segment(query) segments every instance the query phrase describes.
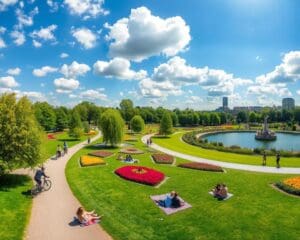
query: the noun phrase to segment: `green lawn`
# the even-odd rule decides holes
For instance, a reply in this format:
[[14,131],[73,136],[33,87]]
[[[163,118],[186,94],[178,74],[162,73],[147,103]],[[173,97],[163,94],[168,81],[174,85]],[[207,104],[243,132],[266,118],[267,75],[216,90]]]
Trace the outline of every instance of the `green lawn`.
[[[182,141],[181,138],[185,132],[178,132],[167,138],[157,138],[153,137],[153,142],[161,146],[172,150],[191,155],[204,158],[228,162],[247,164],[254,165],[262,165],[262,156],[254,155],[246,155],[230,153],[222,152],[214,150],[210,150],[188,144]],[[300,167],[300,158],[293,157],[287,158],[282,157],[280,162],[281,166],[286,167]],[[267,157],[267,166],[276,166],[275,160],[275,156],[271,157]]]
[[[159,188],[139,184],[124,180],[114,174],[113,171],[124,164],[116,160],[116,155],[106,159],[109,165],[84,168],[80,168],[78,162],[80,156],[94,150],[93,148],[88,147],[76,153],[68,163],[66,170],[66,176],[73,192],[87,210],[94,209],[100,214],[104,214],[104,218],[101,224],[115,239],[126,240],[137,240],[198,239],[299,239],[300,230],[299,226],[300,218],[300,199],[286,195],[272,188],[269,184],[288,177],[287,175],[252,173],[227,169],[227,173],[215,173],[179,168],[173,166],[157,165],[151,161],[149,152],[134,158],[140,158],[140,165],[153,167],[163,172],[170,178]],[[167,193],[174,189],[179,192],[185,201],[189,202],[194,207],[167,217],[150,199],[150,195]],[[218,182],[225,182],[234,196],[227,201],[216,201],[207,192]],[[147,151],[146,147],[139,142],[138,147]],[[177,163],[185,161],[177,158]]]
[[32,181],[29,177],[20,175],[11,175],[13,174],[0,177],[0,214],[1,218],[0,231],[0,240],[20,240],[22,239],[25,227],[29,220],[32,199],[27,194],[27,190],[31,189],[32,185]]

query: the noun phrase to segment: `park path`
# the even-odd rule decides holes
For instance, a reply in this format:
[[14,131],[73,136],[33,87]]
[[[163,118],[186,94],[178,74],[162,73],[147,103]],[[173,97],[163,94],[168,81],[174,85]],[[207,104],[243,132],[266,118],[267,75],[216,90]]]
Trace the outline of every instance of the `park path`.
[[[75,153],[86,145],[86,141],[69,148],[68,154],[56,160],[49,159],[45,164],[47,174],[52,182],[52,187],[49,191],[41,193],[33,199],[33,203],[30,220],[29,224],[26,231],[24,239],[27,240],[105,240],[112,239],[98,224],[90,225],[92,226],[81,227],[78,225],[75,226],[71,224],[75,215],[77,208],[81,205],[71,191],[67,182],[65,175],[65,168],[68,161],[72,156]],[[100,133],[91,140],[93,141],[99,138],[101,135]],[[31,170],[25,170],[29,176],[33,174]]]
[[[155,149],[161,152],[177,157],[191,161],[197,162],[201,162],[220,166],[224,168],[240,170],[256,172],[270,173],[285,174],[300,174],[300,168],[283,167],[281,168],[272,167],[264,166],[252,165],[233,163],[219,161],[207,159],[190,155],[171,150],[160,146],[152,142],[151,147],[151,148]],[[146,144],[148,139],[155,134],[150,134],[142,137],[142,142]],[[180,147],[178,150],[180,151]]]

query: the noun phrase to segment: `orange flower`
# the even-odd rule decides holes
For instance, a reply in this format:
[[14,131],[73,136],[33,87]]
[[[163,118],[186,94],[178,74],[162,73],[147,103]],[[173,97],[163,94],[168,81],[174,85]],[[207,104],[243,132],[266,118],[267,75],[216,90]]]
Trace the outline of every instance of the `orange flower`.
[[297,177],[289,178],[283,181],[284,184],[289,186],[297,190],[300,190],[300,176]]

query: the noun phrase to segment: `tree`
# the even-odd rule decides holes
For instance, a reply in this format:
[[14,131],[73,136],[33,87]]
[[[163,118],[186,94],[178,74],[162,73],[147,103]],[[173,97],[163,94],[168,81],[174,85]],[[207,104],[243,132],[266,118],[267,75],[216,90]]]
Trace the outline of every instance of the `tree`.
[[38,102],[34,104],[35,115],[37,120],[44,129],[45,131],[49,131],[55,129],[56,123],[56,115],[54,109],[51,105],[46,102]]
[[220,118],[218,114],[213,112],[213,113],[210,114],[210,121],[211,125],[216,126],[216,125],[220,125]]
[[82,136],[83,132],[82,127],[83,127],[81,119],[77,111],[75,110],[73,110],[71,114],[70,122],[69,123],[69,136],[78,139]]
[[37,164],[41,158],[41,152],[42,132],[38,123],[35,117],[34,111],[31,102],[25,97],[23,97],[17,102],[15,94],[5,94],[0,97],[0,170],[0,175],[9,170],[19,167],[31,167]]
[[239,113],[238,111],[237,118],[237,122],[239,123],[243,123],[247,122],[247,115],[245,111],[240,111]]
[[63,108],[60,107],[60,108],[55,109],[56,119],[56,130],[58,131],[62,131],[66,128],[68,127],[68,117],[66,113]]
[[166,110],[164,114],[163,114],[161,119],[159,133],[162,135],[167,135],[172,133],[173,129],[172,119],[170,115]]
[[142,131],[143,131],[143,130],[145,126],[145,124],[143,119],[140,115],[136,115],[131,119],[130,124],[131,128],[134,132],[138,132],[138,133]]
[[257,122],[257,116],[255,112],[250,112],[249,117],[249,121],[250,123],[254,123]]
[[129,99],[123,99],[120,103],[120,110],[123,118],[126,122],[127,123],[129,122],[134,115],[134,113],[133,102]]
[[109,143],[113,146],[114,146],[122,141],[123,135],[124,122],[118,111],[113,109],[108,109],[101,115],[100,122],[100,126],[99,126],[102,132],[103,136],[103,140],[105,143]]

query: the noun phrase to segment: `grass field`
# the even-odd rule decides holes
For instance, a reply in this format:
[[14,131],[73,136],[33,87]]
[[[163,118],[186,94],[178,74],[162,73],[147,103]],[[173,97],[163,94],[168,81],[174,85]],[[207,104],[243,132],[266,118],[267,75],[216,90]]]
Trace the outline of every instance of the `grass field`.
[[[222,152],[214,150],[204,149],[200,147],[191,145],[186,143],[181,140],[181,138],[185,132],[178,132],[166,138],[159,138],[153,137],[153,142],[161,146],[175,151],[180,151],[182,153],[204,158],[228,162],[247,164],[254,165],[262,165],[262,156],[256,155],[246,155],[230,153]],[[282,157],[280,162],[281,166],[286,167],[300,167],[300,158],[293,157],[287,158]],[[274,155],[273,157],[267,157],[267,166],[275,166],[276,164]]]
[[15,175],[11,174],[0,177],[0,214],[1,218],[0,231],[0,240],[20,240],[22,239],[25,227],[28,222],[30,213],[32,199],[27,195],[27,191],[32,188],[32,182],[30,178],[26,176],[19,175]]
[[[139,142],[135,146],[146,151],[143,155],[133,156],[140,160],[140,165],[149,166],[163,172],[170,178],[160,188],[156,188],[127,181],[115,175],[112,171],[125,164],[116,160],[116,155],[106,158],[108,165],[88,168],[80,168],[78,162],[80,156],[94,150],[93,147],[88,147],[75,154],[68,163],[66,170],[67,179],[75,195],[87,210],[94,209],[100,214],[105,214],[101,224],[115,239],[126,240],[138,240],[155,239],[159,240],[174,239],[186,240],[195,239],[299,239],[300,230],[299,226],[300,216],[300,199],[286,195],[272,188],[270,184],[288,177],[287,175],[264,174],[230,170],[225,173],[215,173],[179,168],[174,166],[158,165],[152,162],[147,148]],[[166,193],[176,189],[184,200],[190,203],[194,207],[167,217],[150,199],[150,195]],[[230,192],[234,194],[232,198],[224,202],[213,199],[207,192],[218,182],[224,182],[228,185]],[[186,160],[176,159],[177,164]],[[111,151],[117,152],[118,148]]]

